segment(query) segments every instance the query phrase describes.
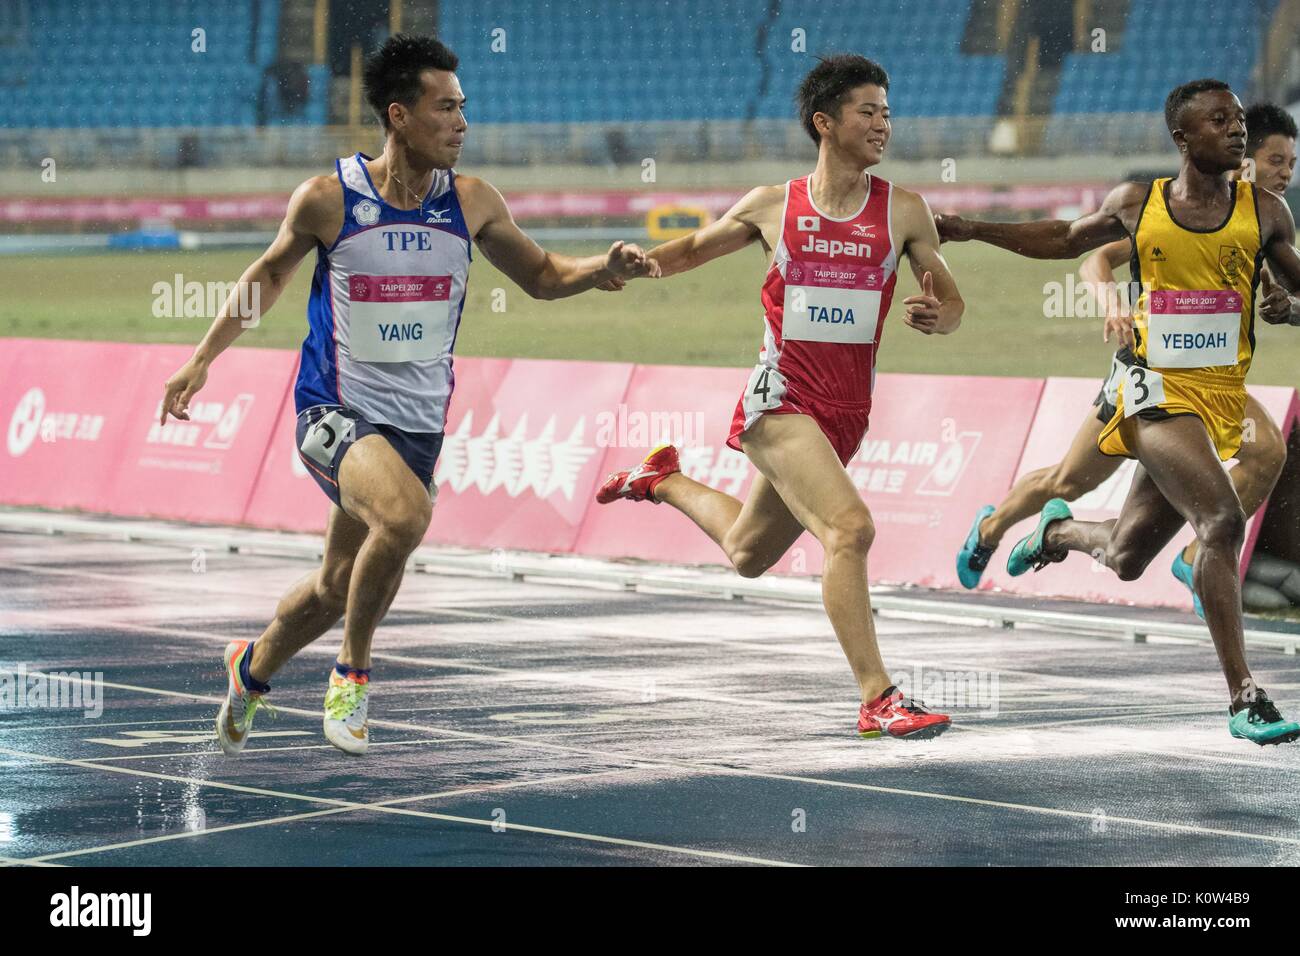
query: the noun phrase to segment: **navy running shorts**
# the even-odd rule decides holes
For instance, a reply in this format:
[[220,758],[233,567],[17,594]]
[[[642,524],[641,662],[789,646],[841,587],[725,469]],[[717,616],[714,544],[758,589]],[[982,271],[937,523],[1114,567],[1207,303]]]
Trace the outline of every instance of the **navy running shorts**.
[[368,435],[377,434],[385,438],[428,491],[431,500],[436,499],[436,487],[433,481],[433,473],[445,436],[439,432],[409,432],[388,424],[369,422],[354,410],[339,405],[318,405],[303,410],[297,415],[296,444],[300,460],[331,501],[342,508],[338,482],[341,463],[351,445]]

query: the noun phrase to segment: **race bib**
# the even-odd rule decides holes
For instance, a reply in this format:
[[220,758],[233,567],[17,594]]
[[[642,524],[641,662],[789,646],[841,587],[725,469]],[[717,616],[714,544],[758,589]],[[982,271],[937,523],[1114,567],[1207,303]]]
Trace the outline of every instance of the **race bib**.
[[1242,295],[1234,290],[1165,291],[1150,292],[1146,352],[1147,363],[1153,367],[1185,369],[1236,365],[1238,358],[1238,341],[1241,325]]
[[786,265],[782,326],[782,339],[849,344],[869,344],[873,343],[878,320],[885,274],[880,267],[851,263],[838,264],[792,260]]
[[780,372],[775,369],[759,364],[753,370],[747,383],[742,403],[743,409],[747,417],[776,408],[781,404],[786,393],[786,381]]
[[433,359],[439,355],[449,321],[452,278],[448,276],[372,276],[353,274],[349,279],[349,350],[354,359],[365,362],[390,363]]
[[1166,399],[1163,378],[1160,372],[1133,364],[1124,371],[1123,403],[1125,419],[1148,408],[1157,407],[1165,403]]
[[354,420],[337,410],[333,410],[326,413],[312,423],[305,433],[299,449],[303,455],[311,459],[327,469],[332,467],[334,457],[339,445],[351,442],[354,438]]

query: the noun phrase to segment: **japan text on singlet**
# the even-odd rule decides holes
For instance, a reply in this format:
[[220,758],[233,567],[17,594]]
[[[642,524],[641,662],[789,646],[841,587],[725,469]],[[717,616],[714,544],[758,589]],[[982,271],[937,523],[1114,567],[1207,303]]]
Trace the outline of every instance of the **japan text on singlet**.
[[332,247],[319,246],[308,309],[309,331],[303,345],[295,393],[296,411],[322,404],[341,405],[355,410],[368,420],[415,432],[443,432],[454,380],[452,352],[464,304],[470,259],[470,238],[454,186],[455,172],[435,169],[431,189],[418,209],[400,210],[389,206],[378,194],[363,161],[369,158],[360,153],[336,161],[343,194],[344,224]]
[[896,281],[897,256],[891,241],[891,183],[867,174],[867,194],[860,210],[844,218],[830,217],[817,208],[811,196],[810,176],[787,182],[781,232],[761,293],[764,310],[765,336],[759,364],[778,371],[792,392],[849,404],[869,405],[874,382],[877,347]]

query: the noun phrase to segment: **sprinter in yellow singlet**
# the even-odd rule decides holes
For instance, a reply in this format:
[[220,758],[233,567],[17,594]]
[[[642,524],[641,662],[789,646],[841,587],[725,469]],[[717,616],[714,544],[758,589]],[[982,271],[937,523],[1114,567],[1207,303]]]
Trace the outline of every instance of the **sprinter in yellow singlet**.
[[[1078,219],[1012,224],[978,222],[950,216],[936,217],[943,240],[981,240],[1035,259],[1072,259],[1119,238],[1131,240],[1134,272],[1146,286],[1137,306],[1135,364],[1125,371],[1115,415],[1103,430],[1098,445],[1104,453],[1136,458],[1140,466],[1118,518],[1103,522],[1076,521],[1061,498],[1046,503],[1035,531],[1012,548],[1007,570],[1014,575],[1040,569],[1076,550],[1099,558],[1123,580],[1136,580],[1186,521],[1192,525],[1200,544],[1192,572],[1230,692],[1230,734],[1262,745],[1300,740],[1300,724],[1283,719],[1276,706],[1254,682],[1245,659],[1238,559],[1246,525],[1241,503],[1220,462],[1233,457],[1240,443],[1246,379],[1255,346],[1253,319],[1262,263],[1267,261],[1275,278],[1290,294],[1300,291],[1300,255],[1293,246],[1296,226],[1289,210],[1277,195],[1231,177],[1245,156],[1247,131],[1242,106],[1225,82],[1206,78],[1174,88],[1165,102],[1165,120],[1183,159],[1178,176],[1148,185],[1124,184],[1111,192],[1098,211]],[[1263,313],[1269,321],[1287,322],[1300,312],[1294,301],[1291,313]]]

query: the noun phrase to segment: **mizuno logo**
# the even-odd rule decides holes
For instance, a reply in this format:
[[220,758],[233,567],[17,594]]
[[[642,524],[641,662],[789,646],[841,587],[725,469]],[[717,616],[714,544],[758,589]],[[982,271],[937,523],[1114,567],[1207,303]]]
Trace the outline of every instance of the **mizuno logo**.
[[451,218],[446,215],[449,211],[450,207],[442,209],[429,211],[426,223],[444,224],[451,222]]

